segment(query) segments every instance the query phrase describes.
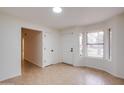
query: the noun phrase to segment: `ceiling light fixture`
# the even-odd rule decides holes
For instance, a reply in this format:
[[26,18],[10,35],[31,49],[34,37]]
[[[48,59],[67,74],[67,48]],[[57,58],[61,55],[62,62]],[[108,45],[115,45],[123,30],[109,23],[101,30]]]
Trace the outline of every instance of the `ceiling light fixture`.
[[60,7],[53,7],[53,12],[56,13],[61,13],[62,12],[62,8]]

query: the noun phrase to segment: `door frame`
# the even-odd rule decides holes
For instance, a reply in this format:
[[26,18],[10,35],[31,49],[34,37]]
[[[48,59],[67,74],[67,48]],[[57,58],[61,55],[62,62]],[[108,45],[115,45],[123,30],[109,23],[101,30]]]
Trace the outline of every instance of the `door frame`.
[[[22,74],[22,68],[23,56],[22,52],[23,50],[22,51],[23,47],[23,40],[22,42],[23,38],[23,32],[22,31],[25,30],[29,30],[34,31],[41,32],[41,39],[42,43],[41,41],[42,48],[41,46],[42,50],[41,48],[42,54],[41,53],[42,57],[42,62],[43,62],[43,31],[30,28],[25,27],[21,27],[21,72]],[[36,65],[35,63],[34,65]],[[43,63],[42,63],[42,64],[43,64]]]

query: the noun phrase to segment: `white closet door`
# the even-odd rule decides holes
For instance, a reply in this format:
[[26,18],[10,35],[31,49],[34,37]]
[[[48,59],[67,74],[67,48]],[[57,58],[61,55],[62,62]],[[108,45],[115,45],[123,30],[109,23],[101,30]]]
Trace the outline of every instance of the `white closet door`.
[[74,51],[73,42],[74,44],[73,39],[73,33],[67,33],[69,34],[64,34],[63,37],[63,59],[64,63],[71,64],[73,64],[74,55]]

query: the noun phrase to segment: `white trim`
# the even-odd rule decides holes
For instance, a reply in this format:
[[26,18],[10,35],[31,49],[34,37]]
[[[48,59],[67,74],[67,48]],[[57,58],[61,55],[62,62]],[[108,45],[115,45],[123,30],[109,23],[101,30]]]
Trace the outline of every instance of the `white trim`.
[[[109,41],[108,40],[109,37],[108,36],[109,34],[108,34],[108,31],[104,29],[104,30],[99,30],[97,29],[97,30],[94,30],[92,31],[90,30],[90,31],[81,32],[80,34],[82,33],[82,36],[83,36],[82,44],[83,43],[83,51],[81,56],[79,55],[80,57],[84,57],[85,58],[86,57],[86,58],[96,58],[96,59],[110,60],[111,61],[111,59],[109,59],[109,55],[108,55],[109,53],[108,54],[109,46],[108,46]],[[93,56],[89,56],[87,55],[87,45],[86,45],[87,42],[86,40],[87,40],[87,33],[100,32],[102,31],[104,32],[103,42],[104,42],[104,45],[103,45],[103,57],[93,57]],[[80,46],[79,47],[80,48]],[[79,50],[80,50],[80,49]],[[80,51],[79,52],[80,52]],[[80,54],[80,53],[79,54]]]

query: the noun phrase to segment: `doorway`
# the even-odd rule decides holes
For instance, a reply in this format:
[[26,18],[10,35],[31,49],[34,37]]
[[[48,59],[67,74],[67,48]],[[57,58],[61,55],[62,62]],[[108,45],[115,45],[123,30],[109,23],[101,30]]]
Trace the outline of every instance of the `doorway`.
[[42,49],[42,45],[43,47],[42,42],[42,31],[33,30],[28,28],[22,28],[21,31],[21,56],[22,70],[24,66],[25,68],[24,63],[25,62],[30,62],[32,64],[36,65],[40,67],[42,67],[42,55],[43,57]]

